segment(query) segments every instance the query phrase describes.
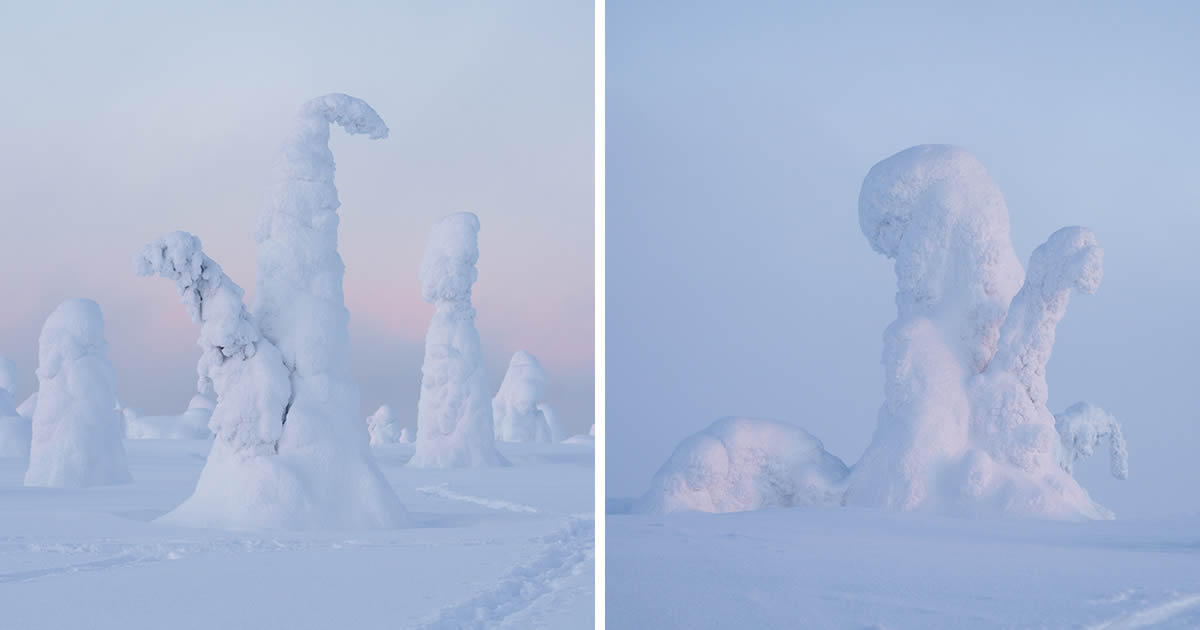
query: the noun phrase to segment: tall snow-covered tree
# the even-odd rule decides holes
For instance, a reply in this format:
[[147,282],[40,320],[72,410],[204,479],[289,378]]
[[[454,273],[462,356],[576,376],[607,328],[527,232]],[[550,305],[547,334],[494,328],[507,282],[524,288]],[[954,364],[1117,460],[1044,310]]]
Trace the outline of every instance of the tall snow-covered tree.
[[444,217],[434,225],[420,268],[420,278],[424,299],[436,307],[426,338],[418,412],[415,453],[409,465],[430,468],[499,466],[508,463],[495,448],[490,389],[483,363],[479,336],[474,323],[476,312],[471,302],[471,291],[477,275],[479,220],[474,214],[463,212]]

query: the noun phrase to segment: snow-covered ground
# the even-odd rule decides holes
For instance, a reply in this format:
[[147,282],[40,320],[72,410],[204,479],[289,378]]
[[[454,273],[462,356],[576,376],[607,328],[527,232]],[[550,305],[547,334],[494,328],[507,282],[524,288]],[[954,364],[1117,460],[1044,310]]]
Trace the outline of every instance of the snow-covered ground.
[[402,529],[344,532],[231,531],[170,526],[151,522],[191,495],[211,441],[196,440],[126,440],[132,484],[75,489],[22,487],[26,461],[0,458],[0,628],[44,628],[254,628],[258,630],[318,628],[592,628],[594,609],[593,447],[585,444],[499,444],[511,467],[479,469],[419,469],[403,467],[414,451],[411,443],[371,447],[383,471],[409,513],[410,526]]
[[1016,520],[975,520],[841,508],[795,508],[724,514],[686,513],[666,515],[627,514],[631,501],[611,499],[606,526],[606,611],[608,628],[758,628],[853,629],[1026,628],[1108,630],[1139,628],[1200,628],[1200,515],[1150,521],[1127,520],[1079,522]]

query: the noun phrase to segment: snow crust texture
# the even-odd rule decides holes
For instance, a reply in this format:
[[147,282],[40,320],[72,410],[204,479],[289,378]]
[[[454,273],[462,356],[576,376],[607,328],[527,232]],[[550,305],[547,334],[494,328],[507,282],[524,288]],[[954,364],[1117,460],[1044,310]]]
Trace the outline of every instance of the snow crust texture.
[[648,513],[669,513],[691,511],[722,513],[755,510],[765,508],[836,504],[840,502],[840,483],[848,472],[846,465],[838,458],[826,452],[821,442],[802,429],[786,423],[770,420],[727,416],[683,441],[656,474],[647,493],[636,502],[634,510]]
[[421,388],[419,399],[415,453],[408,465],[430,468],[500,466],[508,464],[496,449],[490,391],[481,353],[479,336],[474,323],[476,312],[471,303],[471,288],[477,277],[476,263],[479,255],[477,237],[480,225],[475,214],[463,212],[447,216],[434,225],[419,269],[423,298],[435,306],[436,310],[426,336]]
[[492,409],[495,425],[495,438],[502,441],[519,442],[541,442],[546,443],[556,441],[542,403],[546,384],[546,373],[534,356],[522,350],[514,354],[498,391],[492,402]]
[[97,303],[87,299],[72,299],[62,303],[46,319],[39,338],[38,401],[32,420],[30,458],[24,481],[26,486],[77,487],[126,483],[132,480],[127,466],[116,394],[114,369],[108,358],[102,313]]
[[347,95],[333,94],[313,99],[302,107],[292,134],[282,146],[274,188],[259,223],[257,302],[252,314],[242,303],[243,292],[200,249],[199,239],[184,233],[173,233],[148,246],[137,262],[139,274],[157,273],[175,280],[185,304],[201,328],[200,392],[217,396],[209,425],[216,438],[194,494],[163,520],[183,525],[238,528],[305,529],[361,529],[395,527],[405,522],[405,512],[370,453],[365,424],[357,417],[358,389],[348,373],[348,312],[344,305],[342,282],[345,267],[337,251],[338,201],[334,180],[334,160],[328,144],[331,123],[372,138],[386,138],[388,129],[369,104]]

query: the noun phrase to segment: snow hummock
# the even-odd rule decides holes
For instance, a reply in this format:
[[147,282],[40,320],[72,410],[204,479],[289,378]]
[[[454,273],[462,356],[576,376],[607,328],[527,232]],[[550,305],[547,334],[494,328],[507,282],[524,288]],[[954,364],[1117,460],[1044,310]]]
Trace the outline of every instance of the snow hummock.
[[357,415],[358,391],[348,371],[348,312],[343,304],[342,279],[344,267],[337,251],[338,205],[333,158],[328,146],[330,123],[338,123],[351,133],[365,133],[374,138],[387,137],[387,128],[368,104],[346,95],[334,94],[311,100],[301,110],[293,136],[282,147],[276,186],[260,222],[256,313],[251,314],[242,303],[243,291],[202,251],[199,238],[177,231],[148,245],[137,260],[139,275],[158,274],[174,280],[194,321],[202,324],[198,343],[204,352],[198,365],[200,394],[215,393],[217,401],[209,425],[216,438],[193,495],[161,520],[180,525],[237,528],[304,529],[359,529],[396,527],[405,520],[405,511],[371,455],[365,426]]
[[540,404],[543,400],[547,374],[535,357],[527,352],[522,350],[515,353],[499,389],[492,402],[492,409],[495,425],[495,438],[502,441],[519,442],[554,442],[549,422]]
[[178,415],[154,416],[140,415],[134,410],[127,407],[123,410],[126,439],[207,439],[213,435],[208,427],[215,404],[208,396],[196,394],[191,399],[186,410]]
[[0,458],[24,458],[29,456],[31,437],[31,422],[17,411],[14,395],[18,385],[18,372],[14,363],[5,357],[0,357]]
[[507,463],[496,449],[490,391],[481,353],[479,336],[474,323],[476,312],[471,303],[471,288],[477,277],[479,219],[472,213],[465,212],[448,215],[434,225],[419,269],[423,298],[435,306],[436,310],[426,336],[421,388],[418,404],[416,451],[408,465],[426,468],[500,466]]
[[684,440],[655,475],[650,490],[635,503],[635,511],[651,513],[667,513],[693,511],[722,513],[755,510],[763,508],[837,504],[840,500],[839,483],[849,471],[841,460],[825,451],[821,442],[799,427],[772,420],[738,417],[726,417]]
[[367,417],[366,422],[370,445],[377,445],[401,442],[403,435],[401,428],[395,420],[392,410],[389,405],[381,405],[372,415]]
[[102,314],[98,303],[87,299],[71,299],[60,304],[45,321],[39,338],[38,401],[33,418],[29,465],[24,480],[26,486],[73,487],[126,483],[132,480],[127,466],[117,405],[114,369],[108,358]]

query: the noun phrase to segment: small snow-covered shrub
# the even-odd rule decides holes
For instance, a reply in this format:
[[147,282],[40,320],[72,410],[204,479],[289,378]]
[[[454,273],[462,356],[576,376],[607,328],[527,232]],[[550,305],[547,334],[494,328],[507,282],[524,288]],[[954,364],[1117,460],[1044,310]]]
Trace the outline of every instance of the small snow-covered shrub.
[[500,441],[517,442],[554,442],[549,422],[541,407],[546,381],[545,371],[534,356],[524,351],[518,351],[512,358],[502,383],[492,402],[492,409],[495,425],[495,438]]
[[635,511],[654,513],[693,511],[721,513],[754,510],[765,508],[839,504],[841,495],[839,485],[849,470],[841,460],[825,451],[821,442],[799,427],[778,421],[738,417],[726,417],[684,440],[653,478],[650,490],[635,503]]
[[437,307],[426,336],[418,412],[415,453],[408,465],[429,468],[502,466],[508,464],[496,449],[490,391],[481,353],[479,336],[474,323],[476,313],[471,303],[471,288],[477,277],[479,220],[473,213],[455,213],[434,224],[420,269],[423,298]]
[[39,337],[38,400],[33,417],[29,465],[25,477],[25,486],[77,487],[131,482],[122,440],[121,421],[117,411],[114,370],[108,358],[103,319],[99,306],[90,299],[72,299],[60,304],[46,320]]

